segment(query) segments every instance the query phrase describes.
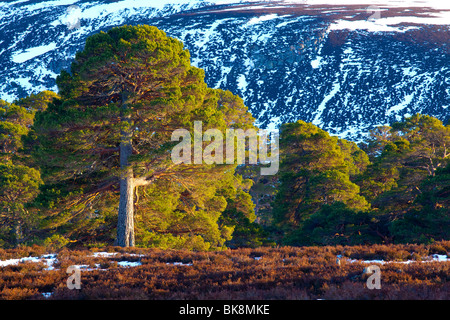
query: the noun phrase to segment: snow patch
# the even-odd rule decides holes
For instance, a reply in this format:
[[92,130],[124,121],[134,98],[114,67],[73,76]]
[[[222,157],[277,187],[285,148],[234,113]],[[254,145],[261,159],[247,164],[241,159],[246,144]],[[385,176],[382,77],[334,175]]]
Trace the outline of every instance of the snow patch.
[[51,254],[47,255],[44,255],[40,257],[27,257],[16,259],[12,259],[1,261],[0,262],[0,267],[4,267],[12,265],[17,265],[20,263],[24,263],[31,262],[35,263],[44,262],[47,266],[48,267],[43,270],[54,270],[53,264],[57,261],[56,256],[56,254]]
[[279,129],[279,127],[281,124],[281,119],[278,115],[278,117],[272,117],[270,120],[269,124],[267,125],[266,130],[270,132],[274,132]]
[[417,75],[417,72],[414,70],[412,70],[412,67],[405,67],[404,69],[403,67],[403,72],[405,76],[413,77],[413,76]]
[[390,116],[393,112],[397,112],[404,109],[405,108],[410,104],[414,96],[414,92],[413,92],[410,94],[405,96],[404,100],[400,103],[396,105],[389,108],[386,112],[386,116]]
[[112,257],[118,254],[117,253],[117,252],[94,252],[92,256],[95,257]]
[[191,263],[175,262],[168,263],[170,262],[166,263],[166,265],[181,266],[193,266],[193,264]]
[[417,27],[410,27],[412,26],[404,27],[394,27],[382,22],[383,19],[367,20],[352,20],[352,21],[340,19],[330,25],[330,30],[346,30],[344,29],[353,30],[366,30],[372,32],[404,32],[413,29],[417,29]]
[[[40,257],[27,257],[16,259],[12,259],[0,261],[0,267],[4,267],[12,265],[17,265],[21,263],[25,263],[30,262],[37,263],[42,262],[48,266],[43,270],[55,270],[54,265],[57,261],[57,254],[48,254]],[[135,267],[143,264],[139,261],[117,261],[118,266],[123,267]],[[116,252],[96,252],[91,255],[91,257],[104,257],[111,258],[119,254]],[[106,269],[101,269],[99,264],[95,264],[93,269],[88,266],[90,265],[76,265],[74,266],[85,271],[100,270],[108,270]],[[127,256],[144,256],[137,254],[127,254]]]
[[122,267],[136,267],[142,265],[142,263],[138,261],[134,262],[126,261],[122,261],[118,262],[118,265]]
[[323,57],[317,56],[316,59],[312,60],[311,63],[312,68],[315,69],[319,68],[322,58]]
[[12,55],[12,61],[16,63],[22,63],[29,60],[46,53],[53,50],[57,48],[56,44],[56,42],[49,43],[51,44],[30,48],[29,48],[21,52],[14,52]]
[[240,74],[237,79],[237,84],[239,91],[240,89],[243,94],[246,90],[248,83],[247,83],[245,75],[241,74]]
[[252,25],[260,23],[265,21],[272,20],[278,18],[278,15],[276,14],[268,14],[270,15],[265,15],[257,17],[254,17],[249,20],[246,25]]
[[373,260],[362,260],[352,259],[346,260],[351,263],[359,262],[365,264],[377,264],[396,263],[400,263],[404,264],[417,263],[440,262],[449,262],[450,258],[446,255],[443,255],[435,254],[431,256],[424,260],[417,260],[397,261]]

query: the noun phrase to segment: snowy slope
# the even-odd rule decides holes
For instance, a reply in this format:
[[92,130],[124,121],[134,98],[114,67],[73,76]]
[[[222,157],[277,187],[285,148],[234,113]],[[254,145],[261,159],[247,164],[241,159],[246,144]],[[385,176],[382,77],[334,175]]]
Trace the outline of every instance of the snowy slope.
[[229,0],[194,1],[182,0],[138,1],[131,0],[90,2],[86,1],[65,0],[61,1],[20,1],[0,3],[0,98],[9,101],[47,89],[56,91],[55,78],[62,69],[68,69],[75,53],[83,48],[86,37],[101,30],[124,24],[148,24],[157,26],[169,35],[182,40],[190,51],[192,63],[206,70],[206,80],[209,86],[226,89],[242,96],[261,127],[276,127],[281,123],[300,119],[311,122],[341,137],[358,140],[366,129],[398,120],[418,112],[433,115],[444,121],[449,120],[450,90],[449,36],[450,8],[444,1],[372,1],[336,0],[237,1]]

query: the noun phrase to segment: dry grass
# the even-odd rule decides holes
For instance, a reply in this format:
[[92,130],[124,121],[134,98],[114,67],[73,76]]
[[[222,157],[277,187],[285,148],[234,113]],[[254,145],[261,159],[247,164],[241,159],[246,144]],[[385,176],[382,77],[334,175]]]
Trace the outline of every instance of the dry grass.
[[[445,254],[450,251],[450,240],[428,245],[393,245],[314,247],[290,247],[229,250],[217,252],[196,252],[169,250],[109,247],[95,250],[118,253],[112,257],[93,257],[93,250],[61,250],[58,254],[58,262],[54,264],[55,270],[45,270],[46,265],[42,263],[23,263],[0,268],[0,299],[46,299],[42,293],[53,293],[48,299],[223,299],[285,299],[289,300],[300,299],[450,299],[450,262],[400,263],[405,260],[422,260],[433,254]],[[400,261],[381,265],[381,290],[371,290],[366,287],[367,276],[362,271],[367,265],[360,262],[350,262],[349,259],[366,260],[379,259]],[[86,265],[94,270],[81,270],[81,290],[68,290],[66,283],[68,275],[65,271],[69,265]],[[35,247],[0,251],[0,260],[48,253],[44,248]],[[120,265],[120,261],[139,261],[141,265],[127,268]],[[338,255],[342,256],[340,267],[335,263]],[[174,261],[193,265],[173,265]]]

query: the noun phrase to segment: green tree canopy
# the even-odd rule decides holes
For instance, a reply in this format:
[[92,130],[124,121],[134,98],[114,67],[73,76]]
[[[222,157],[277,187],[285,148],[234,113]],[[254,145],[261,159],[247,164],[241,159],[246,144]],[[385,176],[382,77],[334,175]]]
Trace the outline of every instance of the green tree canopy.
[[[37,109],[34,103],[30,102],[26,107],[22,105],[24,98],[12,103],[10,103],[0,100],[0,213],[0,237],[6,245],[8,244],[16,246],[28,239],[29,232],[38,226],[38,214],[29,210],[28,205],[39,194],[39,188],[42,183],[40,172],[34,165],[28,154],[24,151],[26,136],[30,134],[30,128],[33,122],[34,116]],[[41,97],[52,96],[56,96],[56,94],[48,92],[41,95]],[[44,109],[45,107],[42,103],[40,108]],[[48,103],[48,98],[45,103]]]
[[280,144],[281,153],[280,176],[280,186],[274,204],[274,217],[276,222],[282,225],[289,225],[298,228],[305,219],[319,210],[322,206],[340,202],[353,209],[364,210],[369,209],[369,204],[359,193],[359,187],[350,180],[350,176],[356,175],[367,166],[368,162],[367,156],[354,144],[331,136],[313,124],[302,121],[283,125],[281,129]]
[[[182,128],[192,131],[194,121],[202,121],[203,129],[215,128],[223,131],[227,128],[252,128],[253,119],[240,98],[225,91],[208,88],[204,81],[204,70],[191,66],[189,53],[181,42],[150,26],[123,26],[88,37],[84,50],[77,54],[69,72],[62,71],[57,81],[61,97],[36,116],[35,128],[41,145],[36,152],[42,166],[47,186],[38,201],[52,210],[48,222],[49,227],[70,223],[68,234],[77,238],[88,229],[92,231],[92,237],[97,237],[95,229],[105,221],[117,221],[117,245],[134,246],[134,217],[136,213],[140,241],[147,245],[151,239],[175,243],[200,242],[206,246],[219,247],[231,233],[217,225],[218,218],[227,206],[227,198],[219,195],[225,181],[231,181],[228,176],[234,174],[235,165],[198,165],[176,164],[171,161],[171,151],[175,144],[170,138],[174,130]],[[85,228],[86,220],[91,221],[91,227]]]
[[368,144],[373,163],[369,166],[358,182],[365,197],[370,200],[375,207],[387,209],[389,207],[391,212],[401,212],[408,209],[421,192],[420,185],[428,176],[434,176],[437,169],[445,167],[450,161],[449,147],[450,143],[450,126],[445,126],[438,119],[424,115],[417,114],[400,122],[395,123],[390,127],[385,127],[375,130],[370,139]]

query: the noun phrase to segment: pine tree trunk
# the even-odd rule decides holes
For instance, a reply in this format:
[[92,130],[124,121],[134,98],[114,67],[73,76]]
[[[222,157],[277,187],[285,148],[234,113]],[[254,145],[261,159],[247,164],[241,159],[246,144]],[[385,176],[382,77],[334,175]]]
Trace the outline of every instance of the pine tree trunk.
[[117,239],[117,245],[124,247],[131,247],[135,245],[134,232],[134,203],[133,199],[134,195],[134,183],[133,172],[132,168],[127,168],[120,180],[120,192],[119,209],[118,216]]
[[21,244],[23,236],[22,233],[22,229],[20,221],[16,221],[12,229],[14,240],[14,247],[16,248]]
[[[117,245],[124,247],[132,247],[135,245],[134,228],[134,177],[133,170],[129,163],[129,158],[132,153],[132,137],[131,128],[128,128],[121,133],[120,156],[120,164],[122,172],[120,179],[120,194],[118,215],[117,238]],[[126,94],[122,94],[122,109],[126,111]],[[123,121],[130,122],[129,116],[123,116]]]

